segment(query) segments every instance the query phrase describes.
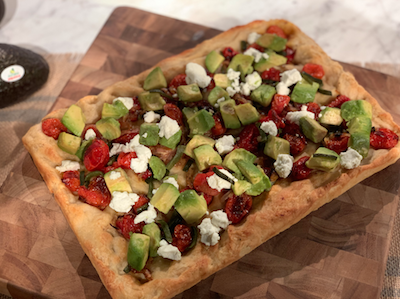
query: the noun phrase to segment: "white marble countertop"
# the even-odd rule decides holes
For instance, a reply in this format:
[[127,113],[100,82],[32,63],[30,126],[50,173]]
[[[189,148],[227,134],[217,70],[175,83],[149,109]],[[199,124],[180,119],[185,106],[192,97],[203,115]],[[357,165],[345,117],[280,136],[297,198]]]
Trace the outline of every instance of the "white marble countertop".
[[391,64],[400,64],[400,0],[355,0],[351,1],[327,0],[290,0],[275,1],[267,0],[227,1],[205,0],[201,1],[187,0],[147,0],[4,0],[6,4],[6,17],[0,25],[0,42],[13,44],[33,49],[41,53],[85,53],[114,8],[118,6],[130,6],[163,15],[223,30],[258,19],[284,18],[296,24],[319,44],[333,58],[341,61],[366,63],[371,62]]

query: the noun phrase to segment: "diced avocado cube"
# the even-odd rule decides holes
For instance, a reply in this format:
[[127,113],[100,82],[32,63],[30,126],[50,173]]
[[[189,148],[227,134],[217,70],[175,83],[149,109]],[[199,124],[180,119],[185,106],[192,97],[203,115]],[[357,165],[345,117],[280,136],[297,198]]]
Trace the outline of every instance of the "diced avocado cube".
[[222,118],[224,122],[225,127],[229,129],[237,129],[241,127],[241,124],[235,109],[236,105],[235,101],[232,99],[220,103],[220,110]]
[[139,139],[139,143],[148,146],[154,146],[158,144],[159,140],[159,128],[157,124],[149,123],[142,123],[140,127],[140,131],[139,133],[140,137]]
[[296,84],[292,92],[291,97],[290,95],[292,101],[298,103],[303,103],[313,102],[317,91],[319,87],[318,83],[314,82],[311,84],[305,80],[304,79],[296,83]]
[[268,70],[273,67],[282,65],[286,64],[287,60],[288,59],[284,56],[278,54],[273,51],[269,50],[265,52],[269,55],[268,60],[263,57],[256,63],[255,62],[254,68],[255,70],[261,73],[266,70]]
[[228,93],[223,88],[216,86],[216,87],[212,89],[208,96],[208,102],[213,106],[217,103],[218,99],[223,98],[226,100],[229,100],[230,98]]
[[271,102],[273,97],[276,93],[276,91],[275,87],[268,85],[262,84],[251,93],[251,99],[265,107],[269,106]]
[[256,156],[250,152],[244,149],[240,148],[238,148],[226,155],[223,161],[222,165],[232,171],[236,173],[241,175],[241,173],[235,162],[242,160],[247,161],[251,163],[254,163],[256,159]]
[[158,189],[157,191],[152,198],[150,202],[151,204],[161,212],[165,214],[167,214],[176,201],[180,194],[178,189],[173,185],[169,183],[163,183]]
[[208,131],[215,126],[215,121],[213,117],[207,110],[203,109],[201,109],[196,113],[187,121],[190,129],[190,135],[202,135]]
[[162,110],[164,106],[166,103],[159,93],[151,93],[147,91],[139,94],[138,98],[141,108],[147,111],[151,111]]
[[105,139],[111,140],[115,139],[121,136],[120,124],[116,119],[109,117],[107,118],[103,118],[101,119],[95,124],[97,129]]
[[160,67],[156,67],[148,74],[144,82],[143,87],[144,90],[158,89],[168,87],[167,82]]
[[262,169],[247,161],[241,160],[236,162],[236,164],[246,179],[251,183],[251,187],[246,191],[247,195],[256,196],[267,190],[271,189],[271,184],[268,177],[267,177]]
[[305,164],[307,168],[318,170],[329,172],[336,168],[339,164],[340,163],[340,159],[339,155],[335,152],[331,150],[324,147],[319,147],[316,151]]
[[188,107],[184,107],[182,110],[183,113],[186,118],[186,120],[188,120],[198,112],[198,108],[196,107],[192,108]]
[[264,154],[276,160],[279,154],[290,154],[290,142],[285,139],[278,137],[270,135],[268,135],[266,144],[265,145],[264,150]]
[[207,211],[207,203],[203,196],[198,195],[195,190],[187,190],[182,192],[176,201],[174,205],[175,208],[185,221],[189,224],[194,223],[201,219],[205,215]]
[[179,143],[181,139],[182,133],[181,129],[177,132],[168,139],[164,137],[162,137],[159,139],[159,143],[162,145],[174,150]]
[[317,121],[306,116],[301,118],[300,117],[299,123],[302,131],[306,137],[315,143],[317,143],[321,142],[326,135],[327,135],[328,131],[325,127],[321,126]]
[[319,119],[319,122],[323,125],[328,126],[332,125],[333,126],[338,126],[342,124],[343,120],[343,118],[341,116],[341,111],[339,108],[335,108],[327,107],[325,109],[321,111]]
[[275,34],[265,33],[257,39],[256,43],[261,46],[265,48],[267,48],[277,52],[282,51],[286,48],[287,39],[281,37]]
[[[231,68],[235,71],[240,71],[242,75],[243,74],[246,75],[251,68],[252,68],[252,64],[254,60],[254,57],[252,56],[241,54],[236,54],[232,59],[228,67],[228,69]],[[239,68],[240,65],[240,70]]]
[[152,223],[146,224],[143,228],[142,233],[150,237],[149,249],[149,253],[150,257],[154,257],[158,256],[157,251],[160,245],[161,237],[161,231],[157,224],[154,222]]
[[252,184],[249,182],[245,180],[237,180],[232,187],[232,189],[235,195],[239,196],[245,192],[249,189],[251,188]]
[[227,87],[231,86],[231,82],[228,78],[226,74],[215,74],[213,78],[215,85],[222,88],[226,89]]
[[134,270],[141,271],[144,267],[147,261],[149,253],[150,237],[144,234],[136,233],[131,234],[128,246],[128,252],[127,257],[128,263]]
[[90,139],[82,142],[82,143],[75,154],[81,161],[83,161],[84,155],[84,154],[87,149],[92,143],[94,139]]
[[248,67],[247,69],[243,69],[242,65],[238,65],[237,69],[240,73],[240,78],[244,83],[245,81],[246,75],[253,73],[254,69],[252,66]]
[[211,146],[213,148],[216,142],[214,139],[201,135],[194,135],[192,139],[190,140],[186,146],[184,153],[189,156],[189,157],[194,158],[194,156],[193,149],[205,144],[207,144]]
[[355,132],[350,135],[350,140],[349,138],[348,146],[357,151],[363,158],[367,157],[370,146],[370,135],[369,133],[367,134],[363,132]]
[[205,144],[200,146],[193,149],[194,158],[197,165],[197,166],[201,172],[212,165],[219,165],[222,163],[222,159],[220,155],[214,150],[212,146],[208,144]]
[[353,118],[359,116],[366,116],[370,118],[372,118],[372,107],[370,103],[364,100],[351,100],[353,101],[348,101],[342,104],[341,109],[341,115],[344,120],[349,121]]
[[236,113],[240,121],[244,126],[255,122],[259,120],[260,119],[260,115],[255,107],[250,103],[244,103],[246,104],[241,104],[234,107]]
[[112,117],[113,118],[118,119],[124,116],[129,113],[129,111],[123,103],[122,101],[118,100],[113,103],[114,104],[104,103],[103,105],[102,114],[102,118]]
[[166,173],[166,167],[164,163],[161,159],[156,156],[152,156],[149,160],[149,165],[153,174],[153,177],[157,180],[162,180]]
[[194,83],[189,85],[184,85],[178,86],[177,91],[178,96],[180,101],[189,102],[194,102],[201,101],[203,98],[202,94],[198,85]]
[[[117,168],[117,169],[108,172],[104,175],[104,179],[109,190],[111,194],[115,191],[132,193],[132,189],[129,183],[127,175],[125,171],[121,168]],[[110,176],[113,171],[116,172],[120,173],[119,177],[115,179],[111,179]]]
[[68,109],[65,113],[61,120],[62,123],[75,135],[80,137],[82,133],[85,126],[85,118],[81,108],[73,103]]
[[225,59],[221,54],[214,50],[213,50],[206,56],[205,61],[205,65],[210,73],[214,73]]
[[355,133],[364,133],[368,135],[370,135],[372,127],[372,123],[371,119],[367,116],[358,116],[353,118],[347,123],[348,131],[350,134]]
[[81,138],[65,132],[61,132],[57,141],[57,144],[59,148],[68,153],[74,155],[76,154],[81,144]]
[[253,196],[257,196],[261,194],[261,193],[265,191],[269,191],[271,187],[271,183],[268,177],[264,174],[262,180],[256,183],[257,184],[252,184],[251,188],[249,188],[246,192],[248,195]]

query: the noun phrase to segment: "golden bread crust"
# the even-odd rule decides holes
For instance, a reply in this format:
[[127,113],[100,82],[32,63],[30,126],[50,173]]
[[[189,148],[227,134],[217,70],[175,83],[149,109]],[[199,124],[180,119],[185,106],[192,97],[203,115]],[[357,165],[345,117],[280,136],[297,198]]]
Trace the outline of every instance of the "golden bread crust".
[[[183,256],[181,261],[169,261],[162,258],[155,258],[150,266],[154,280],[142,284],[139,276],[122,273],[126,263],[127,241],[110,226],[116,214],[112,209],[107,208],[103,211],[83,203],[73,196],[61,181],[61,174],[55,169],[64,159],[79,161],[76,156],[67,154],[57,147],[57,141],[43,134],[40,123],[30,129],[23,139],[24,143],[48,187],[55,197],[76,236],[98,272],[104,284],[113,298],[170,298],[189,288],[208,276],[232,263],[251,251],[267,240],[291,226],[316,209],[340,195],[362,180],[395,162],[400,156],[400,144],[389,150],[371,150],[363,165],[353,170],[341,170],[330,173],[317,172],[308,179],[300,181],[280,180],[272,187],[271,191],[256,198],[252,212],[238,225],[231,225],[221,236],[221,240],[216,246],[208,247],[199,243],[195,248]],[[383,110],[374,98],[359,85],[351,74],[344,72],[342,67],[336,62],[332,61],[314,41],[289,22],[282,20],[256,21],[244,26],[235,27],[199,45],[176,56],[166,59],[159,64],[168,82],[176,75],[184,72],[185,65],[191,61],[204,65],[205,56],[212,50],[221,50],[229,45],[238,51],[240,40],[246,40],[249,33],[254,32],[263,33],[271,25],[279,25],[289,37],[288,46],[296,49],[295,64],[315,63],[322,65],[325,71],[324,86],[330,86],[334,94],[343,94],[352,99],[364,99],[373,105],[373,126],[389,128],[400,135],[400,128],[393,121],[391,115]],[[84,112],[87,123],[93,123],[100,118],[103,103],[108,102],[119,96],[135,96],[142,92],[142,85],[146,76],[152,70],[149,70],[109,87],[97,96],[88,96],[76,102]],[[62,109],[49,114],[46,118],[52,117],[61,118],[66,109]],[[326,96],[320,96],[315,100],[322,103],[332,99]],[[128,174],[132,180],[136,177],[133,172]],[[140,191],[147,187],[140,186]]]

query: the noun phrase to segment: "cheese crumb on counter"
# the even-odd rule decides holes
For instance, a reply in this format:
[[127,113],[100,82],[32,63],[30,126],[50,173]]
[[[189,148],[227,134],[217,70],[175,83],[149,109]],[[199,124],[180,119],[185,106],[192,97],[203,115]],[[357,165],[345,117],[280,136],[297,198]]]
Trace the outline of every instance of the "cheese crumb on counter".
[[61,166],[57,166],[56,169],[57,170],[62,173],[62,172],[71,171],[80,170],[80,166],[79,162],[68,160],[63,160]]

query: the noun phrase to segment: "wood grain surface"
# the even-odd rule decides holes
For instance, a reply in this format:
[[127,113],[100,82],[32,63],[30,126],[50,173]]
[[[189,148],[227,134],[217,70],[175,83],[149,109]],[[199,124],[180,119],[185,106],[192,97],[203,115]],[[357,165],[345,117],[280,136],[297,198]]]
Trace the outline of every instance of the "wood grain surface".
[[[382,286],[390,238],[398,201],[400,163],[396,163],[383,171],[362,182],[338,198],[314,212],[288,230],[267,242],[248,255],[181,294],[177,298],[359,298],[367,299],[378,298]],[[28,154],[25,154],[17,163],[0,190],[0,292],[18,298],[110,298],[90,262],[84,253]],[[109,18],[56,101],[53,109],[69,106],[87,94],[97,94],[107,86],[147,69],[162,59],[192,47],[198,43],[219,33],[217,30],[129,8],[117,8]],[[400,107],[394,104],[397,96],[400,92],[400,80],[393,77],[347,64],[343,64],[372,95],[376,97],[384,108],[392,113],[398,123],[400,119]]]

